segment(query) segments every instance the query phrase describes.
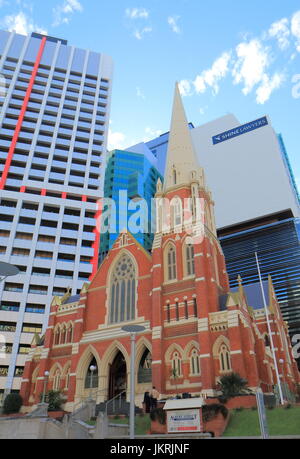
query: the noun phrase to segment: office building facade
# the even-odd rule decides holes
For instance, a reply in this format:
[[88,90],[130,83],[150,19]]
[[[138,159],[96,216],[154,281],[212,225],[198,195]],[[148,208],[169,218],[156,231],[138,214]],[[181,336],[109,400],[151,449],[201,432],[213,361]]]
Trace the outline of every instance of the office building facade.
[[70,294],[76,294],[97,268],[99,237],[96,230],[97,199],[102,196],[110,104],[113,66],[110,56],[69,46],[66,40],[34,33],[30,36],[0,31],[0,72],[5,83],[5,93],[0,102],[0,243],[1,261],[16,265],[21,273],[0,283],[0,334],[5,343],[0,362],[0,393],[18,390],[25,362],[34,333],[43,333],[47,326],[52,295],[63,296],[68,288]]

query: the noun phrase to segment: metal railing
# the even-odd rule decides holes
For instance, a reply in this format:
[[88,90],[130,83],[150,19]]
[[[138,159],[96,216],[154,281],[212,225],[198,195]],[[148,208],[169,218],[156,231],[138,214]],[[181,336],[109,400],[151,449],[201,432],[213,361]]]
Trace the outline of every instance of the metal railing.
[[119,406],[119,409],[122,405],[123,395],[126,394],[126,391],[122,391],[122,392],[106,402],[105,409],[106,417],[108,414],[108,407],[112,402],[113,406],[113,412],[115,412],[116,405],[118,402]]
[[91,397],[97,404],[97,399],[99,395],[106,393],[107,393],[107,389],[102,389],[104,390],[99,390],[95,392],[93,391],[92,390],[92,394],[83,398],[77,402],[73,406],[73,412],[74,412],[80,408],[89,400],[91,400]]

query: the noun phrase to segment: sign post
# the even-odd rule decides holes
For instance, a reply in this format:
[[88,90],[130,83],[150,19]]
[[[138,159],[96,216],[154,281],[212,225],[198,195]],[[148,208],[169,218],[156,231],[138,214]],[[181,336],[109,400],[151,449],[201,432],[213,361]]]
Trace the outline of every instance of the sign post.
[[196,433],[203,432],[202,411],[202,407],[204,403],[203,399],[198,398],[196,399],[190,399],[168,400],[165,405],[163,409],[167,411],[167,430],[169,434]]
[[264,402],[264,397],[262,392],[256,392],[256,398],[258,410],[260,427],[261,433],[263,439],[267,439],[269,438],[269,434],[267,420],[265,407]]

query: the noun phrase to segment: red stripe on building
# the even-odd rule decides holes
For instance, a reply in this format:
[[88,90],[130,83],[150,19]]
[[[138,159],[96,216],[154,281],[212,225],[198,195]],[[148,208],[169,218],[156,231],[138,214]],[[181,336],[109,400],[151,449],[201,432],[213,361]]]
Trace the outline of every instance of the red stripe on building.
[[95,241],[92,246],[94,250],[94,255],[91,261],[92,267],[93,265],[93,270],[91,276],[89,277],[89,281],[92,281],[98,270],[99,252],[100,245],[101,229],[101,219],[103,207],[103,203],[101,198],[97,202],[97,206],[98,210],[95,216],[96,222],[96,227],[94,231],[95,235]]
[[0,190],[4,189],[11,164],[20,132],[23,122],[24,118],[32,91],[32,90],[38,70],[45,46],[46,42],[46,37],[43,37],[37,56],[28,87],[26,93],[18,120],[14,133],[8,154],[5,164],[0,183]]

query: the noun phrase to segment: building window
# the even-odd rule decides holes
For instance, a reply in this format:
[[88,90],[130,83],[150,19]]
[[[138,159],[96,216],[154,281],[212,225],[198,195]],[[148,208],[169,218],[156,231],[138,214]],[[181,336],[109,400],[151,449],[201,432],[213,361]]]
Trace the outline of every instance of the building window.
[[191,375],[199,375],[200,373],[200,367],[198,351],[195,348],[192,352],[190,359],[190,367]]
[[198,317],[198,309],[197,302],[196,298],[193,298],[194,313],[194,317]]
[[230,353],[228,347],[224,344],[223,344],[220,349],[219,357],[220,359],[220,367],[221,371],[225,372],[233,370],[232,369],[231,364]]
[[54,376],[53,381],[53,389],[54,391],[58,391],[60,388],[61,374],[59,369],[57,369]]
[[179,311],[179,304],[177,300],[175,304],[176,312],[176,319],[178,322],[180,318]]
[[169,246],[169,248],[167,250],[167,276],[168,281],[175,280],[176,280],[177,273],[176,270],[176,251],[174,246]]
[[167,320],[169,324],[171,320],[170,309],[170,304],[168,304],[167,307]]
[[136,274],[133,262],[127,254],[124,254],[118,262],[111,276],[110,287],[110,306],[109,323],[117,323],[132,320],[135,318],[136,288]]
[[69,388],[70,380],[70,367],[67,371],[65,381],[65,389],[68,389]]
[[181,230],[182,222],[182,211],[183,213],[182,206],[182,200],[177,197],[171,200],[171,209],[173,216],[173,227],[176,228],[180,228]]
[[194,246],[191,244],[187,244],[186,247],[186,268],[187,276],[191,276],[195,274],[194,252]]
[[172,374],[173,378],[176,378],[182,375],[182,364],[180,356],[178,352],[175,352],[173,356],[172,363]]
[[189,317],[188,305],[188,301],[186,299],[184,303],[185,305],[185,319],[187,320]]
[[[96,388],[98,387],[98,369],[97,362],[95,358],[92,358],[87,371],[85,379],[85,389]],[[93,371],[91,371],[90,367],[94,367],[96,369]]]

